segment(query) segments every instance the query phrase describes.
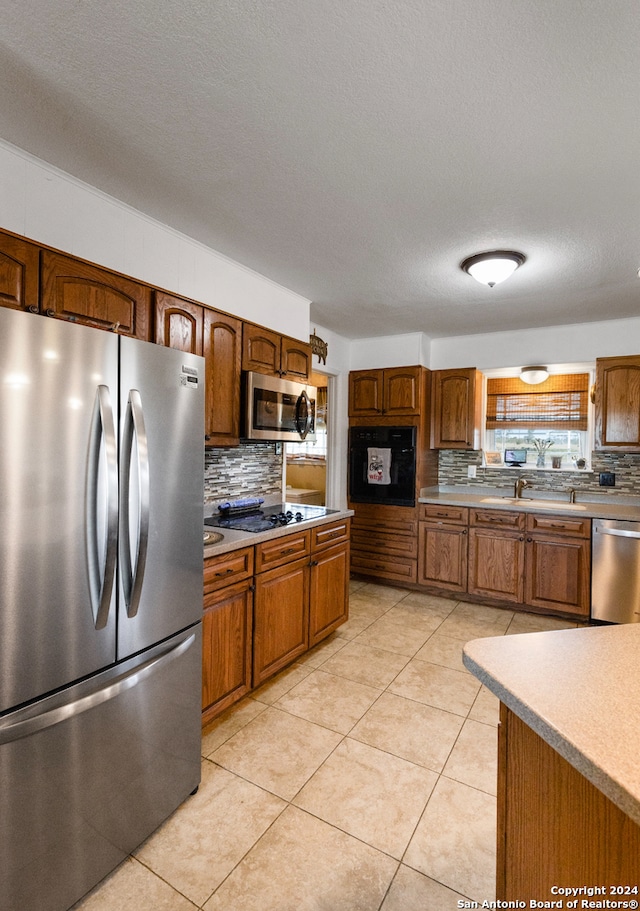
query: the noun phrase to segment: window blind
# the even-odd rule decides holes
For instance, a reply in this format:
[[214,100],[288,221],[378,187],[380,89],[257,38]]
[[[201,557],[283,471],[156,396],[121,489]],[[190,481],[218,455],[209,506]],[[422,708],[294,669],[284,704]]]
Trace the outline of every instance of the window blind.
[[514,427],[530,429],[541,428],[583,430],[587,429],[589,374],[552,375],[540,385],[532,386],[515,377],[507,378],[491,378],[487,380],[487,429]]

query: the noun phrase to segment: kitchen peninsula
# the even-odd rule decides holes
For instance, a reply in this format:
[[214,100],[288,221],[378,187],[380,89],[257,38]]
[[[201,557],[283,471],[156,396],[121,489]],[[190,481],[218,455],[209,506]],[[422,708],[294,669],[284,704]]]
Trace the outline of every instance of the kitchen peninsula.
[[[510,901],[552,901],[558,897],[557,887],[605,887],[599,896],[637,902],[640,885],[640,731],[637,720],[640,706],[640,670],[637,657],[640,646],[640,624],[627,624],[473,640],[464,647],[464,665],[501,700],[498,758],[497,898]],[[601,904],[592,907],[625,907]]]

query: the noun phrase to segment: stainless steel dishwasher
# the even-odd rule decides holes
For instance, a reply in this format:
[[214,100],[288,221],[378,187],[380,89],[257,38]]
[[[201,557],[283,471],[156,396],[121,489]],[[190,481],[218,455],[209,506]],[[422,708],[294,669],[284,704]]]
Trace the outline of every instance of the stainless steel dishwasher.
[[592,525],[592,584],[591,615],[592,619],[618,623],[640,622],[640,522],[630,521],[595,519]]

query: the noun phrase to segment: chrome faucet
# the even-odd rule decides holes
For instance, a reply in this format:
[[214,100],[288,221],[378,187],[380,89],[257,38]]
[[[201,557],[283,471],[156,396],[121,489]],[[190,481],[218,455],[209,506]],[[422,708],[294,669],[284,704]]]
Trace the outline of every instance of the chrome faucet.
[[514,497],[518,499],[522,497],[522,493],[523,489],[531,486],[529,481],[523,478],[518,478],[515,483],[514,488]]
[[576,493],[576,489],[572,487],[568,489],[569,497],[569,503],[573,504],[575,501]]

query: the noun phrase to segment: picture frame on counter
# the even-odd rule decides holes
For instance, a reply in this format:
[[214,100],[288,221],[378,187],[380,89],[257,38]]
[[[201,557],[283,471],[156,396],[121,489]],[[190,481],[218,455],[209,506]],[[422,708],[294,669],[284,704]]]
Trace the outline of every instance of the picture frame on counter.
[[484,451],[484,459],[486,465],[501,466],[503,463],[502,457],[502,453],[498,451]]

